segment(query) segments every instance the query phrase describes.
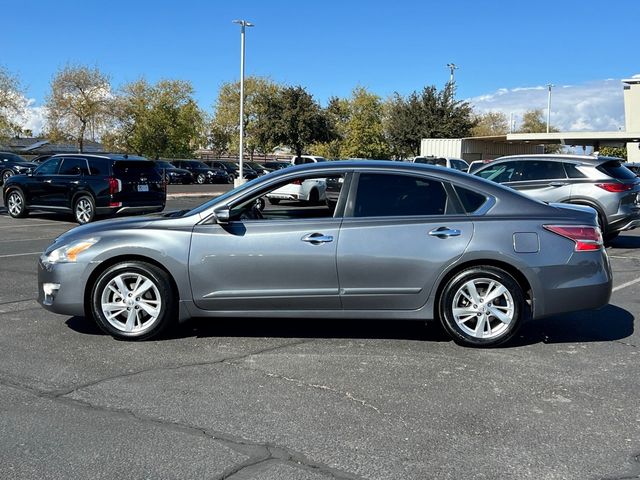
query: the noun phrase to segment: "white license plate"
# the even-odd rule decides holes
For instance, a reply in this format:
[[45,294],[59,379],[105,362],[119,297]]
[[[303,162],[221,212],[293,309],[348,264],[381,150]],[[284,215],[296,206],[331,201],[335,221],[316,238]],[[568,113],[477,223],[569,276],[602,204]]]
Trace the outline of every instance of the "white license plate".
[[138,185],[137,187],[137,191],[140,192],[148,192],[149,190],[149,186],[147,185]]

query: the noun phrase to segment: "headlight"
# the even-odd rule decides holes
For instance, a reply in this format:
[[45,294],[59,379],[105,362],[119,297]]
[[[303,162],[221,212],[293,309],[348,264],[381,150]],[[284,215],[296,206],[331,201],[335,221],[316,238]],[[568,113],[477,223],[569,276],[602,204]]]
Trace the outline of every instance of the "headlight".
[[77,241],[71,243],[58,248],[43,256],[43,261],[50,263],[73,263],[77,261],[77,256],[82,252],[94,245],[100,239],[96,238],[90,238]]

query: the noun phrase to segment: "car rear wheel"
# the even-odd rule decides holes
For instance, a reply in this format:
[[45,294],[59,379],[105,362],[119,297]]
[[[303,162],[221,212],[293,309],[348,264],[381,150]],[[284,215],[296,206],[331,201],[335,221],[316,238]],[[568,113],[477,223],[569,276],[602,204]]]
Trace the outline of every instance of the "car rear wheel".
[[457,343],[465,346],[482,347],[494,346],[506,342],[515,334],[521,323],[527,307],[522,289],[516,280],[504,270],[489,266],[478,266],[460,272],[447,282],[440,299],[440,319],[444,327]]
[[145,340],[158,335],[174,322],[174,294],[168,274],[163,270],[153,265],[144,262],[132,261],[117,264],[108,269],[99,276],[92,290],[91,297],[92,313],[99,327],[105,332],[118,339]]
[[89,196],[84,195],[79,197],[75,200],[73,209],[74,215],[76,222],[82,225],[90,222],[94,219],[95,215],[95,205],[93,199]]
[[308,203],[316,205],[319,201],[319,195],[318,190],[314,188],[310,191]]
[[196,176],[196,183],[200,184],[204,184],[206,182],[206,178],[204,174],[201,173]]
[[22,218],[27,216],[27,211],[24,196],[20,190],[15,189],[10,191],[6,198],[6,202],[8,211],[11,217],[16,218]]

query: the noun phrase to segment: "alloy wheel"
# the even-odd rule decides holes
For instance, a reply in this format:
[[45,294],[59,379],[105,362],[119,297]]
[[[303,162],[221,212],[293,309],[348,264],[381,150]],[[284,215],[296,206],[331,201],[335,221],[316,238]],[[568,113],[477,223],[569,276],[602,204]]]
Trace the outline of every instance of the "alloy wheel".
[[162,301],[158,287],[148,276],[133,272],[120,274],[111,279],[103,290],[101,297],[101,310],[109,324],[117,330],[128,333],[139,333],[151,329],[158,319],[162,309]]
[[453,298],[452,310],[454,319],[458,327],[466,334],[478,339],[489,339],[501,336],[513,321],[515,310],[513,297],[507,288],[500,282],[494,279],[486,278],[476,278],[466,282],[459,287]]
[[88,223],[91,219],[93,215],[93,207],[90,201],[85,198],[81,198],[77,203],[75,209],[75,214],[77,221],[81,224]]
[[24,209],[24,204],[22,196],[18,192],[14,192],[10,193],[7,199],[7,206],[9,213],[13,216],[20,216]]

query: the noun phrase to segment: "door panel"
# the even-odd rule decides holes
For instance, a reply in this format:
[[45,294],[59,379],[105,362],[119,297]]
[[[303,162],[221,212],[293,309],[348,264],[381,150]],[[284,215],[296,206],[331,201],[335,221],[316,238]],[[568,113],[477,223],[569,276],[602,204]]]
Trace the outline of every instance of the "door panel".
[[[347,310],[372,310],[376,309],[403,310],[414,310],[423,306],[433,290],[434,283],[442,269],[459,258],[467,247],[473,235],[473,223],[463,216],[368,219],[364,218],[345,218],[341,228],[337,252],[338,272],[343,308]],[[445,229],[450,230],[455,236],[435,235]]]
[[341,219],[324,218],[299,220],[254,220],[236,221],[223,226],[217,224],[196,226],[193,231],[189,261],[191,284],[194,301],[198,307],[207,310],[232,311],[271,310],[340,309],[336,260],[336,253]]

